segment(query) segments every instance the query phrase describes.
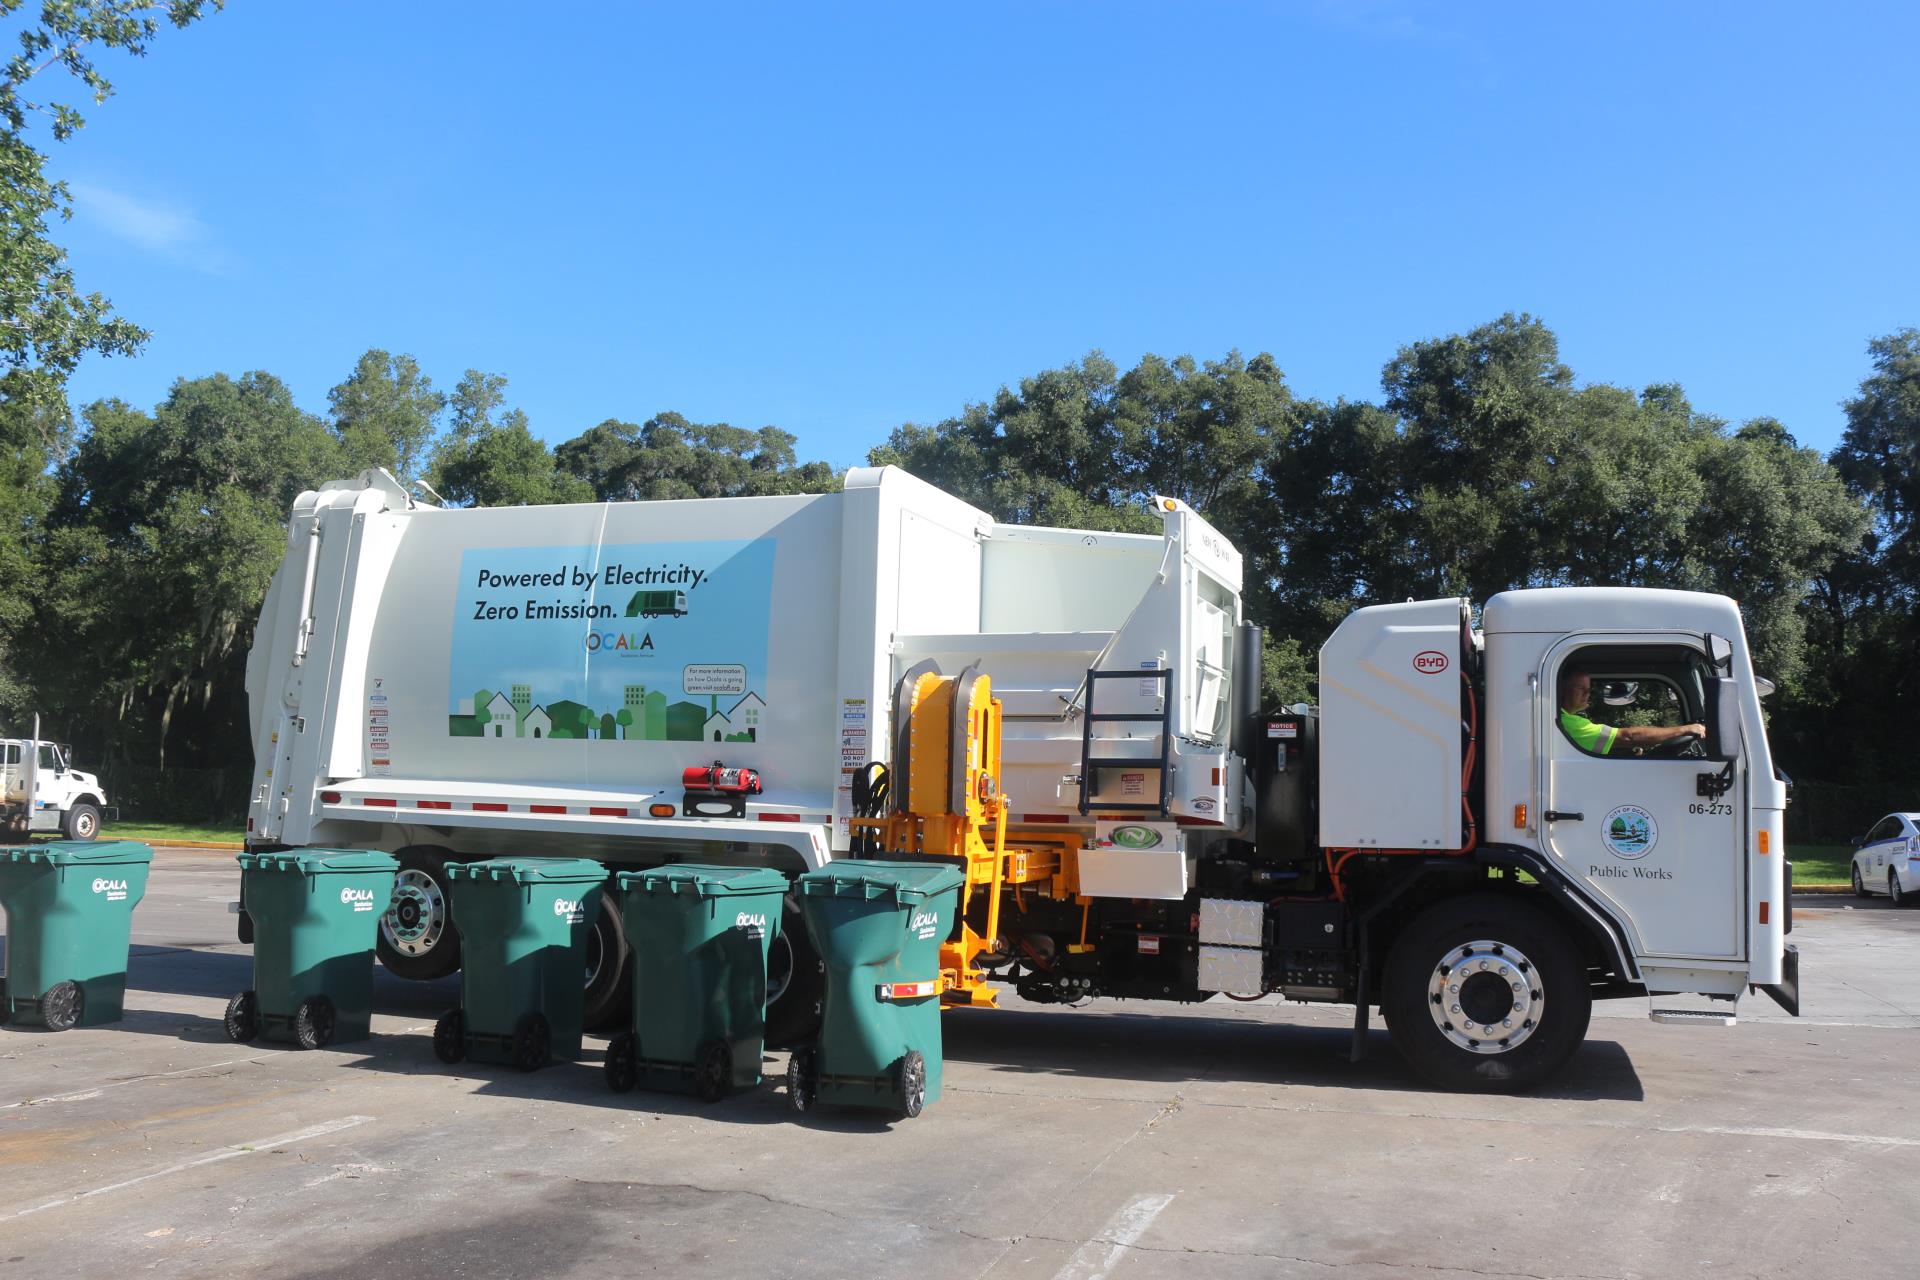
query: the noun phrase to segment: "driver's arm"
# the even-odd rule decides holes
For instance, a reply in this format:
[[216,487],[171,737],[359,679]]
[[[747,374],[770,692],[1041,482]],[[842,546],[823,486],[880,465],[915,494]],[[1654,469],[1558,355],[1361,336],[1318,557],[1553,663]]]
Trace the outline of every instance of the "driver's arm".
[[1705,738],[1704,724],[1693,723],[1675,726],[1628,726],[1619,728],[1617,732],[1620,741],[1630,747],[1640,747],[1657,746],[1687,735]]

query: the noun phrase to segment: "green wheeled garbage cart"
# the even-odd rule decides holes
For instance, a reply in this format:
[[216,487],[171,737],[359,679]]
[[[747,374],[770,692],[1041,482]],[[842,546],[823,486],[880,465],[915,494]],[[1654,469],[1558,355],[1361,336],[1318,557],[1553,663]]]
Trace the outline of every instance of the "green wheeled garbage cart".
[[939,1098],[942,1072],[939,951],[953,928],[963,873],[946,863],[852,860],[833,863],[796,881],[803,918],[828,975],[818,1042],[794,1050],[788,1066],[788,1101],[797,1111],[807,1111],[817,1102],[883,1109],[908,1119]]
[[634,952],[634,1030],[615,1037],[608,1047],[605,1070],[610,1088],[623,1093],[638,1083],[648,1088],[692,1092],[711,1102],[738,1088],[751,1088],[762,1082],[768,952],[779,929],[788,878],[772,868],[679,864],[617,874],[625,933]]
[[0,984],[0,1023],[15,1018],[56,1031],[117,1021],[123,1014],[132,912],[145,893],[152,853],[148,845],[131,841],[59,841],[0,849],[0,903],[6,915],[7,972]]
[[363,850],[311,849],[240,853],[243,904],[254,925],[254,988],[231,998],[224,1023],[230,1039],[244,1043],[260,1036],[310,1049],[363,1039],[371,1033],[373,955],[380,919],[391,904],[399,862],[388,854]]
[[434,1030],[434,1052],[445,1063],[465,1059],[510,1063],[528,1072],[554,1061],[576,1061],[581,1051],[588,944],[596,925],[606,871],[600,863],[586,859],[525,857],[447,865],[452,918],[463,939],[461,1005],[442,1016]]

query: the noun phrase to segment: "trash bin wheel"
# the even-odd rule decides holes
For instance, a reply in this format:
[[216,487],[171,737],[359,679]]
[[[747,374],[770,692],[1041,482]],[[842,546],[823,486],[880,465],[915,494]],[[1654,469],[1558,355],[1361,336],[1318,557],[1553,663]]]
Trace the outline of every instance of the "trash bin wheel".
[[814,1049],[809,1048],[794,1049],[790,1057],[786,1073],[788,1101],[794,1111],[804,1113],[811,1110],[816,1100],[818,1083]]
[[328,1045],[332,1040],[335,1030],[335,1008],[331,999],[323,995],[309,997],[300,1002],[295,1011],[293,1029],[296,1042],[304,1049],[317,1049]]
[[84,996],[79,986],[71,980],[57,983],[42,996],[40,1004],[41,1019],[47,1029],[53,1031],[65,1031],[77,1025],[84,1008]]
[[453,1064],[463,1060],[466,1050],[466,1035],[464,1010],[456,1008],[442,1015],[436,1022],[433,1035],[433,1048],[436,1056],[442,1063]]
[[909,1119],[916,1117],[923,1111],[926,1099],[926,1065],[922,1054],[916,1050],[910,1050],[900,1060],[896,1067],[896,1078],[900,1118]]
[[236,1043],[246,1043],[255,1039],[259,1031],[258,1003],[256,993],[249,990],[234,995],[227,1005],[224,1017],[224,1029],[229,1039]]
[[637,1083],[638,1067],[637,1063],[638,1053],[637,1040],[633,1032],[620,1032],[610,1039],[605,1055],[604,1068],[606,1082],[610,1090],[617,1093],[624,1093],[632,1090]]
[[697,1094],[705,1102],[717,1102],[732,1091],[733,1057],[730,1048],[724,1041],[710,1041],[699,1053],[695,1081]]
[[522,1071],[530,1072],[547,1065],[551,1058],[551,1027],[543,1014],[533,1013],[522,1017],[516,1027],[513,1048],[513,1064]]

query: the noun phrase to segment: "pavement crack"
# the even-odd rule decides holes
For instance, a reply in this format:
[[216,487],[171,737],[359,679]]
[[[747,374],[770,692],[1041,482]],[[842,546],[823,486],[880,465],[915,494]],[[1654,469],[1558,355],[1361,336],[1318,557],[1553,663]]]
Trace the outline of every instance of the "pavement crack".
[[[836,1220],[858,1225],[875,1221],[875,1215],[842,1212],[827,1206],[782,1198],[769,1193],[748,1188],[713,1187],[687,1182],[651,1182],[623,1180],[619,1185],[663,1192],[680,1191],[719,1197],[742,1197],[757,1200],[769,1205],[820,1214]],[[1020,1238],[978,1233],[953,1225],[931,1226],[917,1221],[903,1220],[916,1229],[932,1234],[949,1234],[1008,1247]],[[587,1188],[607,1184],[597,1180],[569,1177],[565,1181]]]

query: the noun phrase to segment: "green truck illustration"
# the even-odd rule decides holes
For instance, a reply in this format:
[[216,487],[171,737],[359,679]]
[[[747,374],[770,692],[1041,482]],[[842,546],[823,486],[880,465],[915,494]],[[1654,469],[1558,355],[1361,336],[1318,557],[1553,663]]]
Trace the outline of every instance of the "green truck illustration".
[[687,612],[686,594],[682,591],[672,590],[641,590],[635,592],[626,606],[625,616],[648,618],[664,616],[673,617],[685,616]]

